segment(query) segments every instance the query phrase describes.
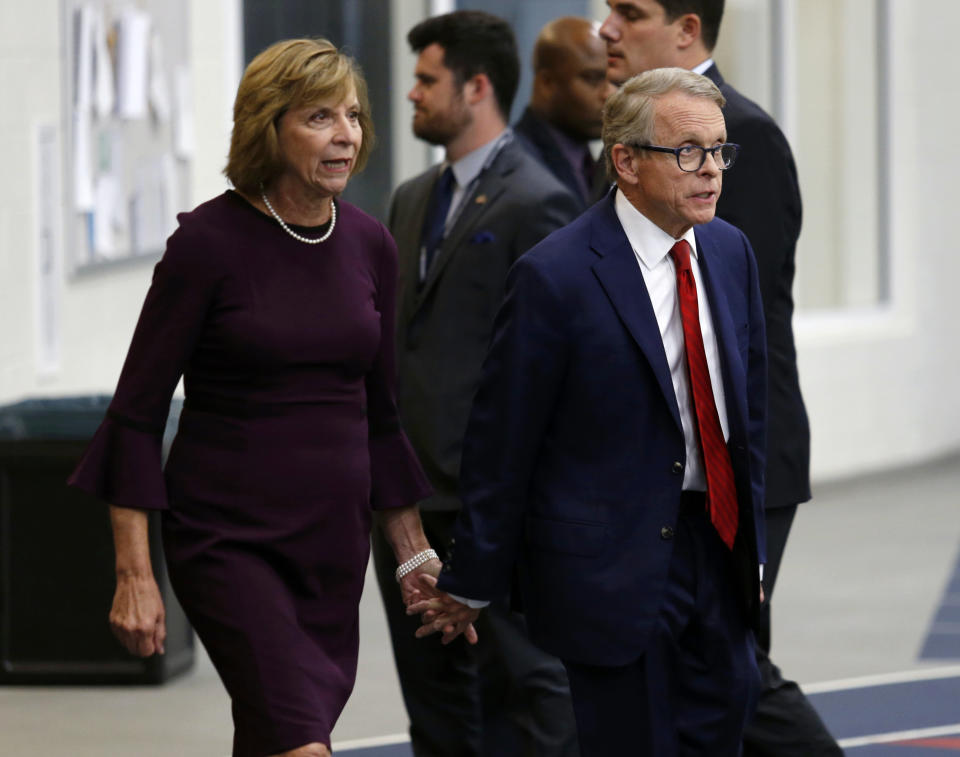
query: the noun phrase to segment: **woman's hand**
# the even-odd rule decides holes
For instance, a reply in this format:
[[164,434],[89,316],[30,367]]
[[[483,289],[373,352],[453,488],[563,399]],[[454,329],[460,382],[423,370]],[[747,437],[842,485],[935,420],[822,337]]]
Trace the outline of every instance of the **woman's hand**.
[[117,583],[109,619],[112,632],[130,653],[142,657],[148,657],[156,653],[163,654],[166,634],[164,604],[157,584],[152,575],[146,576],[127,574],[118,574]]
[[145,511],[133,508],[110,506],[110,515],[115,547],[117,583],[109,619],[113,633],[130,653],[146,658],[155,653],[163,654],[166,634],[164,604],[152,570],[148,536],[148,516]]
[[439,577],[442,568],[442,564],[439,559],[432,559],[405,575],[400,581],[400,589],[403,602],[405,607],[413,603],[423,599],[422,587],[419,578],[422,575],[428,575],[435,578]]

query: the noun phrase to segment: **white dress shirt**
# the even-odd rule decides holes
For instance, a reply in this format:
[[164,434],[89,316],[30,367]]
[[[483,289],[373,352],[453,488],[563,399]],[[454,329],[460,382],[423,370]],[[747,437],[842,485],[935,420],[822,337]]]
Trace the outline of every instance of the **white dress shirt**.
[[[616,213],[637,259],[657,321],[677,401],[686,447],[686,462],[683,483],[684,490],[706,491],[706,480],[687,368],[684,335],[677,293],[676,270],[669,252],[677,241],[644,216],[617,190],[615,200]],[[724,438],[729,439],[729,429],[716,336],[713,326],[710,305],[698,265],[698,251],[694,231],[691,227],[683,236],[691,248],[691,266],[697,288],[700,325],[711,383]]]

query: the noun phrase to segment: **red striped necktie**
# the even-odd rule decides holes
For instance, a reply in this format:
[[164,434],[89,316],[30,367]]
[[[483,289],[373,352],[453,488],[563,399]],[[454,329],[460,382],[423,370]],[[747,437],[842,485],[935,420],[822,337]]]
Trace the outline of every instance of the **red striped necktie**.
[[678,297],[685,340],[687,364],[702,450],[707,483],[706,500],[711,520],[725,544],[732,550],[738,526],[738,503],[730,455],[723,434],[711,384],[700,325],[697,289],[690,262],[690,245],[684,240],[679,240],[670,251],[676,267]]

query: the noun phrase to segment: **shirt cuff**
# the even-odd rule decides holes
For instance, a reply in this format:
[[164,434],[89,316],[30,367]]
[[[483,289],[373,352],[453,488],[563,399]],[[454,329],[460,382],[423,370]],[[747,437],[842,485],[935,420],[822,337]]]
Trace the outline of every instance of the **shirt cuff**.
[[456,601],[461,603],[472,609],[480,609],[484,608],[490,604],[490,602],[485,600],[478,600],[466,598],[454,594],[448,593],[449,596]]

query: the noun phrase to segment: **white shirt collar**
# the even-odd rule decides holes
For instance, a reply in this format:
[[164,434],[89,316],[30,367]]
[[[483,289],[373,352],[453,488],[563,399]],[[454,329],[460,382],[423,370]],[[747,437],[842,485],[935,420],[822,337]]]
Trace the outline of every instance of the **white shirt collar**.
[[504,139],[505,130],[500,135],[463,156],[452,164],[452,169],[458,188],[465,188],[481,173],[491,153],[498,148]]
[[701,63],[691,69],[695,73],[703,75],[714,63],[712,56]]
[[[617,189],[615,196],[615,210],[627,237],[640,263],[650,271],[662,262],[678,239],[673,238],[650,220],[632,205],[621,190]],[[693,226],[680,237],[689,243],[693,256],[699,258]]]

